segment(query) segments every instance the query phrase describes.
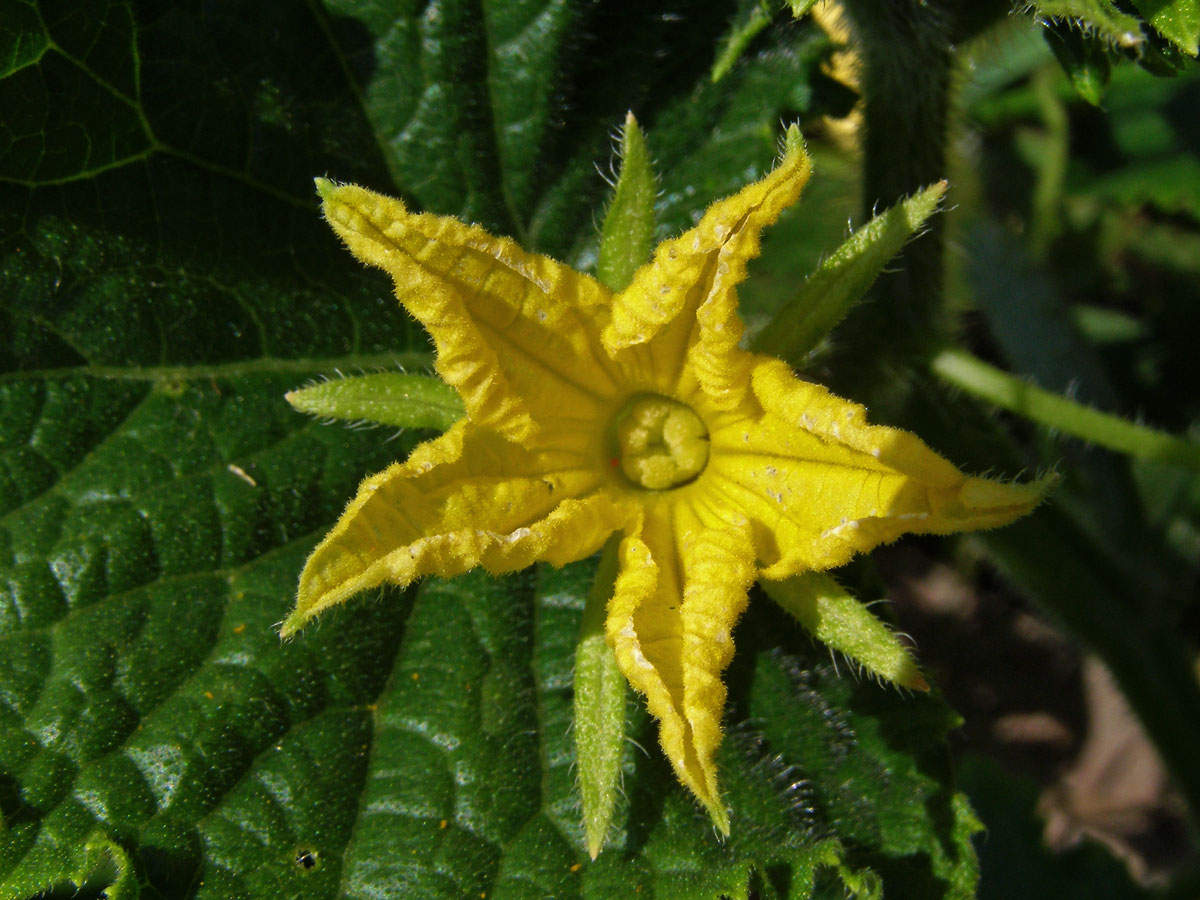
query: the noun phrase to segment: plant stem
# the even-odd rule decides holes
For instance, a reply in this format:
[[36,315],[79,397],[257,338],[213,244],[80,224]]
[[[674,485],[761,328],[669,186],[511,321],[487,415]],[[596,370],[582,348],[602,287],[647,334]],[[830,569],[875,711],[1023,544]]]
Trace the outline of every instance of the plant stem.
[[[865,114],[863,197],[865,218],[942,179],[946,173],[946,150],[951,84],[955,61],[954,46],[1008,13],[1011,4],[992,0],[964,3],[947,0],[845,0],[862,59]],[[891,362],[902,362],[922,356],[929,339],[939,334],[943,284],[942,262],[943,228],[936,216],[926,232],[902,250],[873,288],[873,301],[850,314],[837,333],[847,359],[830,361],[830,369],[865,385]],[[860,376],[851,373],[861,369],[864,357],[877,362]]]
[[[911,0],[881,3],[870,0],[846,0],[862,58],[865,113],[863,192],[863,218],[890,206],[911,193],[944,177],[947,113],[952,56],[944,14],[933,5]],[[932,329],[942,300],[942,231],[936,219],[925,234],[909,243],[875,284],[873,304],[847,318],[839,337],[860,356],[866,345],[879,345],[886,334],[893,354]],[[898,348],[891,340],[898,338],[904,346]]]
[[947,348],[936,354],[930,362],[932,371],[947,382],[989,402],[1039,423],[1098,445],[1138,458],[1173,464],[1200,471],[1200,444],[1108,414],[1048,391],[992,366],[962,349]]

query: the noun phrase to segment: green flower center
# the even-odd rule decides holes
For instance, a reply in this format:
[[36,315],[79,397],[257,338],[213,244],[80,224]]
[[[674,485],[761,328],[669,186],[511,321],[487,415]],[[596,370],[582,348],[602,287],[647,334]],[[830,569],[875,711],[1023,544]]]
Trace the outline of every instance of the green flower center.
[[659,395],[649,394],[633,398],[615,418],[616,457],[626,477],[636,485],[653,490],[664,490],[682,485],[694,479],[703,471],[709,457],[709,433],[704,423],[691,407]]

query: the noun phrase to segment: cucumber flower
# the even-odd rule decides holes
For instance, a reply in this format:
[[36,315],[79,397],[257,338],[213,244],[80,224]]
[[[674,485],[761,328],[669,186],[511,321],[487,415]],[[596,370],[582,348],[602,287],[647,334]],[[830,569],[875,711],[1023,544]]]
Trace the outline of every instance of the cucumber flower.
[[[1044,492],[1038,485],[1013,485],[964,475],[909,432],[868,424],[865,409],[795,375],[785,362],[744,351],[736,290],[759,249],[759,233],[796,200],[811,171],[808,158],[796,140],[770,175],[711,206],[693,229],[660,245],[624,290],[614,293],[590,276],[450,217],[409,212],[401,202],[355,186],[317,181],[327,220],[357,258],[390,274],[400,303],[427,328],[437,349],[436,372],[459,393],[467,414],[444,434],[417,447],[408,458],[365,480],[336,525],[313,552],[301,576],[297,604],[281,628],[288,637],[323,610],[385,583],[405,586],[425,575],[452,577],[479,565],[493,573],[511,572],[541,561],[560,566],[592,554],[619,532],[618,568],[604,628],[620,669],[659,723],[661,745],[679,779],[704,805],[721,831],[728,832],[728,814],[720,799],[715,760],[726,693],[721,677],[734,652],[732,634],[753,582],[828,570],[905,533],[944,533],[1000,526],[1033,509]],[[907,685],[925,686],[914,666]]]

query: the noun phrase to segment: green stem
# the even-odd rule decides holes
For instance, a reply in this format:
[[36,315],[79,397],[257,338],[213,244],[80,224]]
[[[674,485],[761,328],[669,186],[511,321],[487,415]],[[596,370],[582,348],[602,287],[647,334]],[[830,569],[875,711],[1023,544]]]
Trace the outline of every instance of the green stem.
[[1034,73],[1032,80],[1033,90],[1044,126],[1044,134],[1040,135],[1040,157],[1032,202],[1032,218],[1029,241],[1033,253],[1039,259],[1043,259],[1060,226],[1061,219],[1059,212],[1068,163],[1070,144],[1070,130],[1066,107],[1056,94],[1055,75],[1049,68],[1043,67]]
[[1200,444],[1108,414],[1047,391],[988,364],[963,350],[949,347],[936,354],[930,362],[931,370],[944,380],[986,401],[1036,422],[1112,450],[1138,458],[1173,464],[1200,471]]
[[[865,117],[863,190],[864,218],[945,177],[947,135],[955,46],[1008,13],[1011,4],[997,0],[979,0],[969,3],[934,0],[845,0],[863,65],[863,92]],[[892,362],[918,358],[941,326],[943,237],[942,223],[935,217],[925,234],[910,242],[875,285],[872,302],[854,310],[839,330],[839,344],[846,349],[831,360],[830,367],[852,392],[858,386],[869,386]]]
[[[943,178],[952,54],[944,14],[931,4],[914,0],[893,0],[884,4],[873,0],[846,0],[862,55],[865,126],[863,188],[864,218]],[[912,241],[895,259],[873,288],[876,302],[855,312],[847,319],[840,337],[859,353],[868,345],[878,345],[884,333],[890,343],[899,338],[906,345],[932,328],[942,301],[942,241],[940,224],[935,220],[925,235]]]

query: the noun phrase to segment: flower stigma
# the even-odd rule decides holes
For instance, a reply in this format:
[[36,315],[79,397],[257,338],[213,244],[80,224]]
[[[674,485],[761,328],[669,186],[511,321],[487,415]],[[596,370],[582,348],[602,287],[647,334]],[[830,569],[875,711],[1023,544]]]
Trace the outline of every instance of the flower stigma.
[[657,394],[646,394],[633,397],[616,417],[616,457],[625,476],[635,485],[651,490],[665,490],[682,486],[698,477],[709,461],[709,430],[699,416],[690,406]]

